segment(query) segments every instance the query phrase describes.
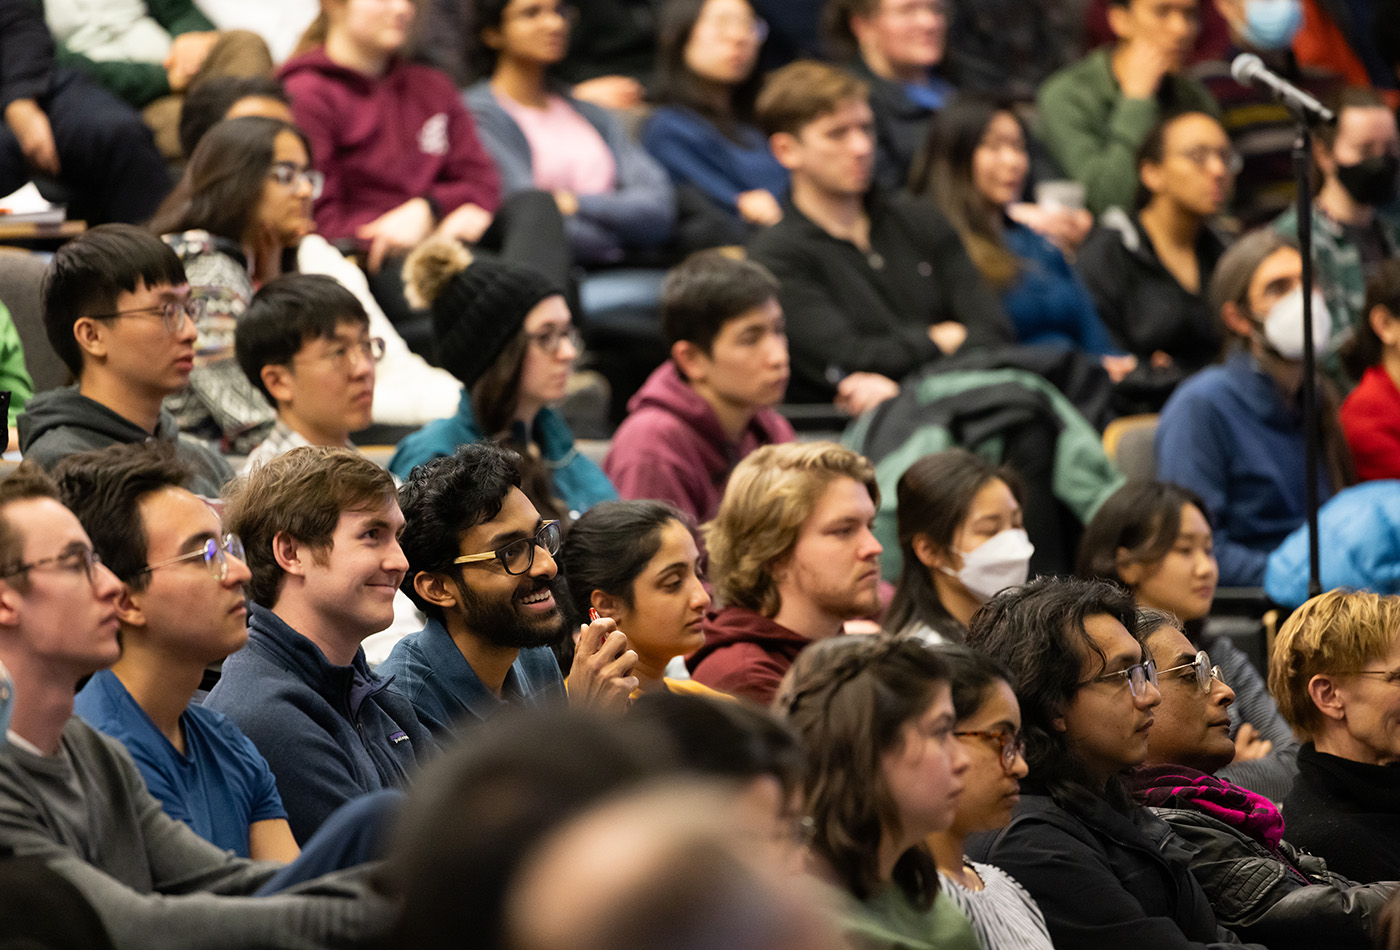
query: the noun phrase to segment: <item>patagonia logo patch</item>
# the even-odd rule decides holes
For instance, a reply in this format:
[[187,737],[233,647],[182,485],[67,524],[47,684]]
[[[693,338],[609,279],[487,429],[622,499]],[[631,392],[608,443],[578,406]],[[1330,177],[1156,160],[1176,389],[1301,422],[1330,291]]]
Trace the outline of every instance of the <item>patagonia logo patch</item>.
[[391,743],[396,744],[408,740],[408,737],[404,731],[399,731],[389,735],[388,738]]

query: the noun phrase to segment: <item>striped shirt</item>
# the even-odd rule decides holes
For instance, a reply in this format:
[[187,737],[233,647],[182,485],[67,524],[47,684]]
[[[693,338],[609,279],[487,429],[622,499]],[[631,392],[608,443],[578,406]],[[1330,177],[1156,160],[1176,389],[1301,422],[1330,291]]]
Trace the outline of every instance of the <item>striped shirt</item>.
[[956,904],[971,923],[984,950],[1052,950],[1053,946],[1042,913],[1031,897],[1014,878],[995,866],[974,862],[964,858],[965,863],[973,869],[985,884],[982,890],[970,890],[940,870],[941,899],[945,896]]

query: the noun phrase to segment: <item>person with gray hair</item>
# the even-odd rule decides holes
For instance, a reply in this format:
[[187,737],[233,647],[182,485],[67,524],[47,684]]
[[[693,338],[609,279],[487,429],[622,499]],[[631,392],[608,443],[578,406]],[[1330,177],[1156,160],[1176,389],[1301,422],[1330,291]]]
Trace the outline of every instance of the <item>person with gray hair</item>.
[[[1223,255],[1210,282],[1210,302],[1230,339],[1225,360],[1182,383],[1163,408],[1155,442],[1159,478],[1193,490],[1215,515],[1214,538],[1222,586],[1261,586],[1269,553],[1305,520],[1304,426],[1300,398],[1304,344],[1302,258],[1294,244],[1273,232],[1259,229],[1242,237]],[[1322,436],[1322,465],[1316,479],[1321,502],[1353,480],[1350,457],[1340,431],[1336,393],[1319,378],[1317,408]],[[1314,351],[1320,355],[1329,340],[1330,319],[1326,303],[1315,290],[1312,301]]]

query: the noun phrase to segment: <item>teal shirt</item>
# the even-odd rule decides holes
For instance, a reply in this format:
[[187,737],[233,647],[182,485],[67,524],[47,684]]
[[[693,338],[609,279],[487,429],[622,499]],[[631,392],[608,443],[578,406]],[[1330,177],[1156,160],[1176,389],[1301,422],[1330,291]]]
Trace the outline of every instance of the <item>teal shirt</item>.
[[939,896],[927,912],[916,908],[898,887],[890,885],[861,904],[855,904],[843,917],[842,924],[853,945],[861,950],[982,950],[971,924],[952,900]]

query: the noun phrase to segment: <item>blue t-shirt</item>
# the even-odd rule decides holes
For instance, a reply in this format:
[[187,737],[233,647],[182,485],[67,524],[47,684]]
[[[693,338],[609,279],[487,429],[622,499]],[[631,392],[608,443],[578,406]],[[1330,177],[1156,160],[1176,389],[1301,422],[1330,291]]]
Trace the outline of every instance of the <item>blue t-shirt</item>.
[[127,748],[151,792],[169,816],[184,822],[203,838],[242,857],[249,857],[249,829],[253,822],[287,817],[271,770],[252,742],[219,712],[193,704],[180,715],[187,753],[179,753],[109,669],[95,674],[75,698],[75,712],[92,727],[120,741]]

